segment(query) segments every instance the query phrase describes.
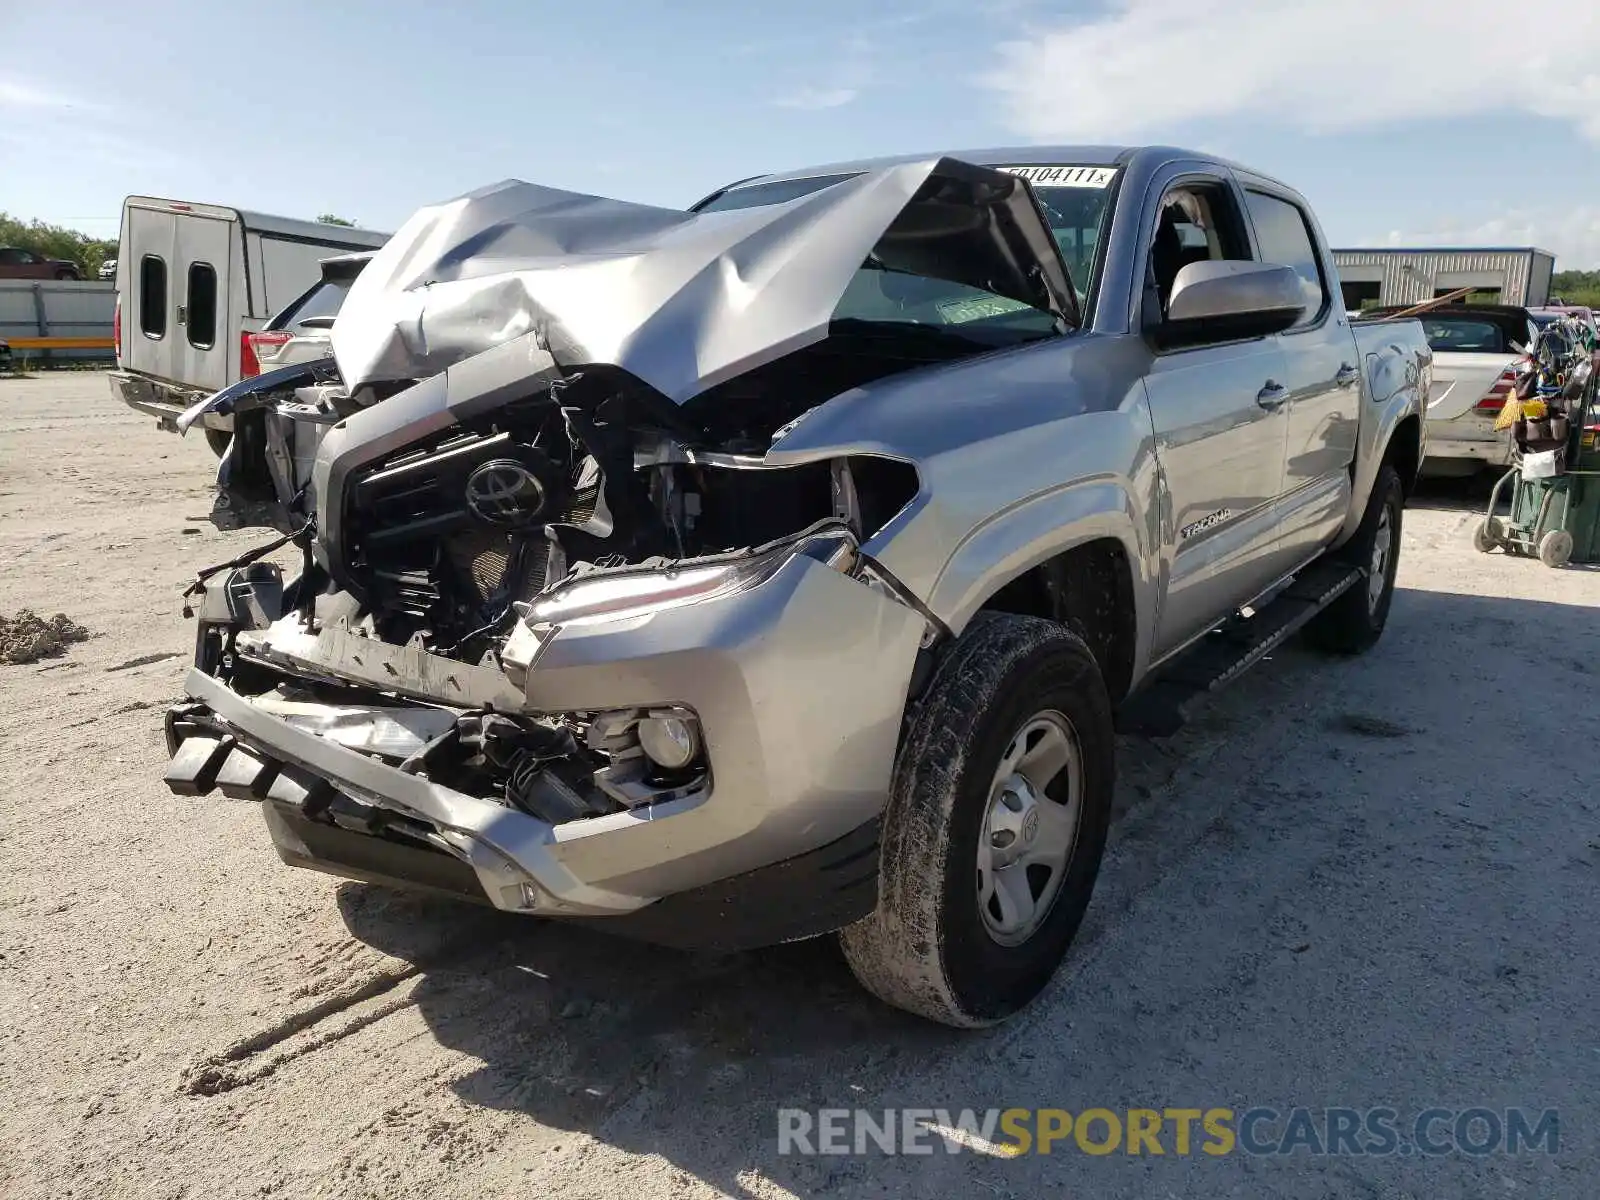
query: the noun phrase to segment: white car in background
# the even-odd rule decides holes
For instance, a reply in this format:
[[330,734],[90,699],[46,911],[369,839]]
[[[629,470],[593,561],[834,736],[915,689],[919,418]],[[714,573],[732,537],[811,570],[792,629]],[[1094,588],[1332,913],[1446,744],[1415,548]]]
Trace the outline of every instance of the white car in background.
[[292,301],[269,322],[265,329],[247,334],[245,340],[247,349],[241,364],[241,378],[247,378],[285,367],[332,356],[331,329],[351,284],[372,257],[373,252],[358,252],[322,260],[322,278]]
[[[1438,476],[1466,476],[1488,468],[1505,469],[1510,464],[1511,447],[1508,435],[1494,429],[1495,421],[1515,385],[1517,372],[1537,334],[1537,319],[1527,307],[1500,305],[1450,304],[1418,315],[1433,354],[1433,376],[1427,404],[1427,440],[1423,473]],[[1362,317],[1381,316],[1396,310],[1377,308]]]
[[[271,318],[264,329],[242,334],[239,385],[280,370],[325,361],[332,368],[332,328],[351,286],[375,252],[365,250],[321,260],[321,278]],[[260,414],[252,414],[257,421],[252,432],[241,435],[232,415],[226,448],[220,451],[219,483],[226,481],[238,493],[233,504],[223,497],[212,518],[222,528],[249,521],[272,509],[273,502],[266,498],[269,488],[287,499],[297,488],[292,481],[305,479],[327,424],[315,422],[295,422],[274,418],[281,426],[269,432],[259,425]],[[241,507],[237,501],[254,483],[264,497],[256,507]],[[296,399],[314,405],[316,387],[296,389]],[[188,429],[188,414],[178,422],[180,431]]]

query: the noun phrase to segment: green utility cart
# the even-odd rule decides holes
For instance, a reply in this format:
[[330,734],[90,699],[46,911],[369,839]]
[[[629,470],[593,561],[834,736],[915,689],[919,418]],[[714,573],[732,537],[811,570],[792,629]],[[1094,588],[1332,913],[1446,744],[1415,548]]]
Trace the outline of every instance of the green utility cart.
[[[1548,567],[1600,562],[1600,407],[1595,400],[1600,374],[1591,372],[1581,394],[1560,419],[1564,436],[1551,437],[1547,431],[1554,421],[1536,422],[1519,421],[1514,432],[1514,467],[1496,483],[1490,497],[1487,514],[1473,536],[1476,549],[1486,553],[1500,547],[1510,554],[1536,556]],[[1506,486],[1514,487],[1509,518],[1496,516]],[[1528,426],[1540,425],[1530,437]]]

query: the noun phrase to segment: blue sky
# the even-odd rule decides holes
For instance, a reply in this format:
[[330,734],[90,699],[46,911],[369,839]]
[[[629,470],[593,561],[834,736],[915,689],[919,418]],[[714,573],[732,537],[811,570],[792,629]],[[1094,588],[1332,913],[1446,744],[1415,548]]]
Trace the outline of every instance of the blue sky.
[[807,0],[803,3],[490,0],[231,3],[0,0],[0,210],[104,233],[114,230],[123,195],[148,193],[307,217],[332,210],[373,228],[394,229],[414,208],[508,176],[663,205],[685,205],[725,181],[762,171],[878,153],[1043,141],[1160,141],[1212,149],[1283,177],[1309,195],[1335,244],[1538,243],[1556,251],[1564,267],[1600,268],[1600,4],[1563,8],[1552,36],[1512,53],[1518,23],[1500,0],[963,0]]

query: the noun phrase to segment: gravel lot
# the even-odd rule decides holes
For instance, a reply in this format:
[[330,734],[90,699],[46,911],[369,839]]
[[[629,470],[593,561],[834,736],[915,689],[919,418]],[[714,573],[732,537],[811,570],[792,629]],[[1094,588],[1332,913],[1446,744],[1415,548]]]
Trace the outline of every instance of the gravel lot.
[[[0,614],[64,612],[93,635],[56,658],[0,669],[0,1194],[21,1197],[968,1196],[1575,1197],[1600,1195],[1595,1004],[1600,967],[1599,572],[1473,553],[1471,495],[1430,490],[1407,515],[1399,590],[1386,639],[1364,660],[1328,663],[1295,647],[1258,668],[1170,742],[1128,741],[1120,747],[1121,795],[1101,884],[1067,970],[1037,1006],[999,1031],[964,1036],[903,1017],[862,997],[828,941],[721,959],[676,954],[281,867],[252,805],[168,794],[159,721],[186,668],[193,637],[177,596],[194,571],[264,539],[216,533],[205,521],[213,460],[200,438],[178,440],[112,401],[102,374],[0,379]],[[1344,1107],[1560,1109],[1560,1154],[1337,1157],[1088,1156],[1065,1144],[1051,1157],[779,1157],[775,1109],[781,1107]]]

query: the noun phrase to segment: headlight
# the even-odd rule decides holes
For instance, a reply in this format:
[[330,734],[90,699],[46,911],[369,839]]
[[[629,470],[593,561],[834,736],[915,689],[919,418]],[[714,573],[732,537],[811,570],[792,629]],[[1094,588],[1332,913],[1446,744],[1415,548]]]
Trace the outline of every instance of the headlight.
[[661,569],[638,569],[611,571],[580,579],[531,604],[524,618],[529,625],[569,625],[618,620],[694,603],[753,588],[766,581],[790,559],[802,553],[847,574],[855,568],[856,539],[847,529],[832,525],[744,558]]

